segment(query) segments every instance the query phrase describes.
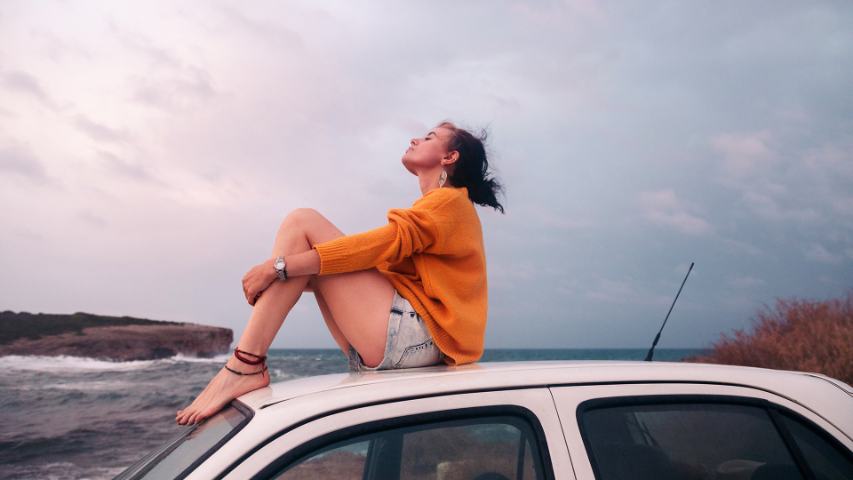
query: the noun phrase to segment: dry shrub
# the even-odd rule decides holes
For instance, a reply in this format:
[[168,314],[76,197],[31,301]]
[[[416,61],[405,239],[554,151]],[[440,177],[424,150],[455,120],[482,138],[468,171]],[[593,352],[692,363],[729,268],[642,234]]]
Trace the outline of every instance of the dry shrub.
[[777,299],[775,311],[764,306],[753,321],[752,331],[748,333],[740,329],[735,330],[732,335],[722,334],[720,340],[713,344],[711,353],[703,356],[687,357],[684,361],[752,366],[778,369],[817,372],[853,384],[853,290],[849,290],[845,298],[818,301],[789,299]]

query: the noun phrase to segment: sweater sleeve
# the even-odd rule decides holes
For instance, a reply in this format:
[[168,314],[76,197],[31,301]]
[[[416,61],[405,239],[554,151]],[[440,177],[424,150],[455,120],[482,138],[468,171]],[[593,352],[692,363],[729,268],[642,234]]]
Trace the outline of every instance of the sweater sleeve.
[[430,202],[420,206],[416,205],[408,209],[391,209],[388,213],[388,225],[356,234],[345,236],[312,246],[320,256],[320,275],[340,273],[362,270],[374,267],[385,261],[395,263],[416,253],[423,252],[439,241],[439,229],[430,210]]

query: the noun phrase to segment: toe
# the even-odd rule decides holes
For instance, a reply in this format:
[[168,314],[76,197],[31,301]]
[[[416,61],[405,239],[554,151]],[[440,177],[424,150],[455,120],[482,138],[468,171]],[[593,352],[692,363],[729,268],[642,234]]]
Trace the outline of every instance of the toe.
[[205,419],[217,412],[219,409],[209,405],[205,408],[201,410],[198,414],[196,418],[196,422],[200,422]]
[[188,418],[187,422],[191,425],[197,423],[197,418],[200,412],[193,412]]
[[206,417],[210,416],[209,409],[210,411],[210,402],[208,404],[199,408],[195,415],[193,419],[193,423],[199,423]]
[[190,416],[192,412],[185,412],[179,417],[178,422],[181,425],[186,425],[189,417]]

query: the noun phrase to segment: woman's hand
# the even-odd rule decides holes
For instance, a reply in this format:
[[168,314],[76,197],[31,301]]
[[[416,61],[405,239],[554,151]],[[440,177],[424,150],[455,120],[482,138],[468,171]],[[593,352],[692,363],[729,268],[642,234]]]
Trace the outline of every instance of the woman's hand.
[[271,258],[251,268],[243,277],[242,282],[244,294],[249,304],[254,305],[257,299],[266,288],[278,278],[274,268],[274,260]]

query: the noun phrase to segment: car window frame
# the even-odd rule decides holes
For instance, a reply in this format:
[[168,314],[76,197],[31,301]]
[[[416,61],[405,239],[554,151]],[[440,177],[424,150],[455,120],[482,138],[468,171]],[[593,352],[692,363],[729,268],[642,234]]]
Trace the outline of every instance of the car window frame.
[[721,394],[660,394],[617,396],[593,398],[580,402],[575,410],[578,429],[596,480],[601,480],[600,470],[592,450],[583,420],[583,414],[591,410],[613,407],[628,407],[633,406],[702,403],[712,403],[726,405],[741,405],[762,408],[768,415],[802,476],[808,480],[817,479],[800,448],[779,416],[785,414],[806,426],[837,449],[844,451],[848,450],[837,439],[814,422],[793,410],[764,398],[760,398]]
[[[577,479],[567,446],[559,415],[547,385],[526,386],[495,388],[475,388],[457,391],[411,395],[387,396],[381,400],[373,398],[339,407],[325,400],[327,392],[320,392],[262,406],[257,411],[255,419],[238,435],[237,439],[245,438],[252,443],[239,448],[239,452],[209,469],[197,478],[213,478],[217,480],[242,480],[253,477],[265,465],[284,452],[283,448],[292,449],[308,440],[341,429],[329,427],[331,422],[347,425],[363,424],[369,421],[405,416],[412,412],[423,413],[500,405],[521,406],[530,410],[536,415],[544,432],[549,461],[548,468],[561,478]],[[294,415],[290,420],[272,428],[260,427],[268,408],[274,411],[280,408],[285,408]],[[206,463],[198,468],[206,470]]]
[[[543,478],[547,480],[556,480],[546,437],[542,425],[535,413],[527,408],[519,405],[506,404],[477,407],[465,407],[439,411],[425,412],[391,418],[375,420],[347,427],[316,437],[293,448],[286,452],[252,476],[250,480],[267,480],[279,473],[288,465],[332,445],[349,439],[404,427],[440,424],[448,421],[502,417],[511,417],[526,424],[533,434],[532,440],[537,451],[536,457],[540,465]],[[364,467],[368,469],[371,458],[369,452]],[[363,476],[368,472],[362,471]]]
[[[203,424],[199,423],[174,436],[133,464],[127,467],[128,470],[138,463],[145,466],[125,477],[120,474],[115,479],[130,480],[139,480],[182,444],[185,438]],[[194,470],[211,456],[249,423],[254,415],[254,410],[236,399],[225,405],[233,407],[243,415],[243,419],[233,428],[177,475],[174,480],[181,480],[192,474]]]
[[793,434],[785,423],[785,416],[789,417],[788,421],[792,421],[795,423],[800,423],[802,427],[808,430],[821,440],[827,443],[833,449],[841,452],[847,461],[853,464],[853,450],[846,448],[840,441],[818,425],[804,417],[793,412],[789,409],[779,409],[780,411],[771,413],[776,416],[779,423],[790,437],[792,444],[795,445],[803,456],[805,464],[809,465],[808,461],[805,460],[805,456],[795,435]]

